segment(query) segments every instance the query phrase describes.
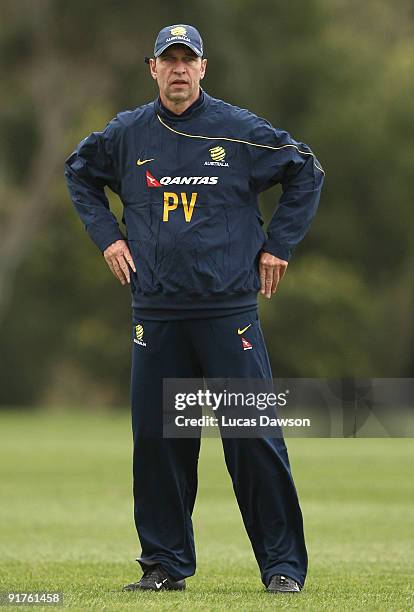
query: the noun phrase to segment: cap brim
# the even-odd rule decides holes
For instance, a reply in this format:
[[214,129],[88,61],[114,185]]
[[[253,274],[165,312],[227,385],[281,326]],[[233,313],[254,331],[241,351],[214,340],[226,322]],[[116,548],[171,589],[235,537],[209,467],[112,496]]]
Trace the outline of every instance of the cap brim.
[[165,51],[170,46],[179,44],[182,45],[189,47],[198,57],[202,57],[202,51],[200,54],[200,50],[191,44],[185,41],[175,40],[177,41],[172,41],[163,46],[157,53],[154,53],[154,57],[157,57]]

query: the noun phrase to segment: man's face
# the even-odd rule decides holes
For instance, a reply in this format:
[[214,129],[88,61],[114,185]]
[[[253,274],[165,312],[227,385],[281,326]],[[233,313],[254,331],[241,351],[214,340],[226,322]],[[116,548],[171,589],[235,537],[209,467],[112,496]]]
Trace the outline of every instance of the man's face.
[[194,100],[198,97],[200,80],[204,77],[206,68],[207,60],[199,57],[188,47],[184,45],[179,44],[168,47],[158,58],[150,60],[150,68],[152,77],[157,80],[158,85],[161,97],[176,104]]

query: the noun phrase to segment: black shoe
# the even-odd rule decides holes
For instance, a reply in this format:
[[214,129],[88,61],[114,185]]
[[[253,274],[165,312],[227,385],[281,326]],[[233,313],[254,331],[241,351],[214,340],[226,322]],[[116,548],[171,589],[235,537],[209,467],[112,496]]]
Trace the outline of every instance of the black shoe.
[[142,578],[137,582],[126,585],[123,587],[123,591],[150,590],[156,591],[167,590],[184,590],[186,587],[185,580],[180,580],[176,581],[164,570],[160,564],[149,566],[145,569]]
[[272,576],[268,586],[267,587],[267,591],[271,593],[287,592],[292,593],[301,591],[300,585],[293,579],[283,575],[276,574]]

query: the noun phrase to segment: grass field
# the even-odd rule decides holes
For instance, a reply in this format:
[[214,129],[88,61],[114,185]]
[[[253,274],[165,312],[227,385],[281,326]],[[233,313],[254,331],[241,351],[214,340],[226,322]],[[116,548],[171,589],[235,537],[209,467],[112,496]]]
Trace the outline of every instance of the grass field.
[[64,605],[78,609],[111,610],[133,608],[148,610],[296,609],[301,610],[414,610],[413,588],[414,560],[413,482],[414,446],[410,439],[312,439],[287,441],[303,508],[310,560],[310,569],[305,589],[300,595],[270,595],[264,591],[250,546],[244,531],[224,464],[220,441],[212,439],[203,440],[200,470],[200,484],[194,519],[198,561],[198,573],[189,579],[185,593],[122,593],[123,583],[138,579],[138,565],[133,561],[139,550],[133,525],[130,470],[131,452],[130,426],[127,414],[73,412],[5,413],[0,415],[1,446],[0,451],[1,490],[0,525],[0,591],[12,590],[27,591],[57,590],[64,592]]

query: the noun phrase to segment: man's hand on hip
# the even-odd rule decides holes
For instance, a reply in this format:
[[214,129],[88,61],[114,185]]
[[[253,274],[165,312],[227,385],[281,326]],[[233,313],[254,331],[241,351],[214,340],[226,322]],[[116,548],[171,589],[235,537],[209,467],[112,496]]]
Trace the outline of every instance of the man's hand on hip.
[[282,279],[286,271],[288,264],[288,262],[270,254],[271,253],[262,252],[260,258],[259,265],[259,269],[261,285],[261,294],[270,299],[271,297],[276,291],[278,284]]
[[128,266],[129,265],[135,273],[136,269],[128,246],[125,240],[117,240],[104,250],[103,255],[110,269],[114,275],[121,283],[123,285],[130,282],[130,271]]

